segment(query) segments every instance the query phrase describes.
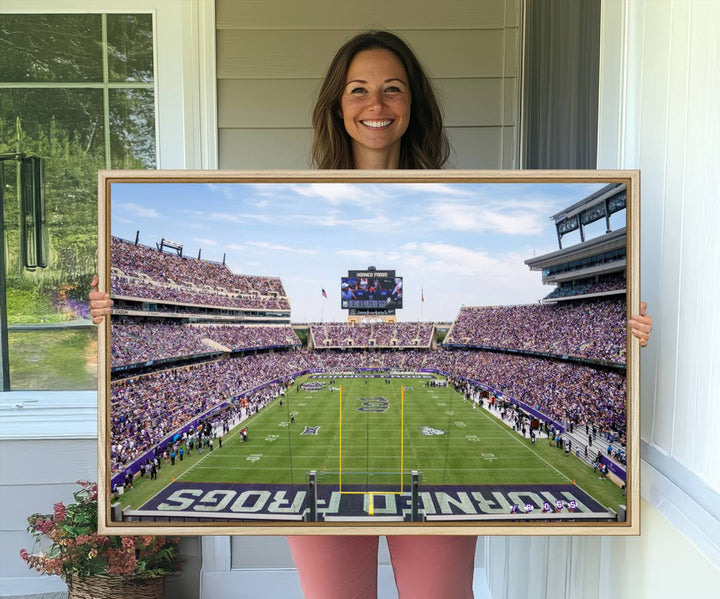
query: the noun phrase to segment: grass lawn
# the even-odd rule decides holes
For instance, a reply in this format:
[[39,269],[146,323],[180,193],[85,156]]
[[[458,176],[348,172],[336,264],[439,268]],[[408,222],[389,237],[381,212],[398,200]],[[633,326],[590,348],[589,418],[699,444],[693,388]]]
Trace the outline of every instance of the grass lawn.
[[[426,379],[392,379],[389,385],[381,378],[338,378],[322,390],[310,392],[292,387],[281,404],[277,399],[242,425],[248,428],[249,440],[244,444],[239,434],[240,426],[223,437],[222,447],[200,454],[196,451],[174,466],[163,465],[156,481],[140,480],[122,498],[122,503],[137,509],[171,481],[306,484],[309,470],[318,470],[318,483],[341,484],[361,485],[370,492],[380,485],[400,486],[409,484],[412,469],[420,472],[421,485],[473,485],[576,484],[605,506],[617,510],[617,505],[625,502],[624,494],[612,481],[601,479],[587,465],[540,439],[534,445],[483,409],[475,409],[451,388],[425,387]],[[342,415],[340,411],[340,393],[329,388],[341,386],[342,390]],[[312,426],[316,434],[307,434]]]
[[97,334],[95,329],[74,329],[50,328],[45,330],[9,332],[10,377],[13,390],[77,390],[97,388]]

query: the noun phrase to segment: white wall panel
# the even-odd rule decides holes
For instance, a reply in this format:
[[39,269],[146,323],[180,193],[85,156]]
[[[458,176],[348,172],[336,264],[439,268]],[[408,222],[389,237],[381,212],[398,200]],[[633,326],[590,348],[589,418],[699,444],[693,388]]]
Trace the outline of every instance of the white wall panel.
[[[220,116],[219,128],[223,129],[240,128],[309,128],[312,110],[322,79],[312,79],[223,79],[218,81],[218,109]],[[435,79],[439,99],[446,115],[445,123],[446,127],[465,126],[513,126],[516,122],[515,105],[517,101],[515,78],[493,78],[461,79]]]
[[310,148],[312,140],[312,130],[308,128],[287,130],[279,129],[226,129],[220,131],[219,140],[219,149],[220,163],[219,168],[224,169],[308,169],[310,164]]
[[[668,69],[671,44],[667,44],[671,34],[669,2],[660,2],[653,11],[655,26],[647,28],[643,39],[640,86],[639,111],[634,117],[638,119],[640,131],[640,148],[638,159],[640,164],[661,165],[648,173],[643,168],[642,189],[642,216],[652,213],[663,214],[662,226],[677,227],[677,215],[667,214],[668,208],[666,201],[666,173],[662,165],[666,164],[667,154],[667,100],[670,83]],[[668,277],[668,269],[663,267],[660,272],[659,286],[663,294],[662,303],[651,302],[657,306],[658,357],[665,367],[658,370],[656,400],[652,433],[655,443],[667,451],[671,450],[674,412],[675,362],[677,342],[675,327],[678,284],[677,276]],[[642,256],[646,257],[642,264],[647,264],[652,256],[662,259],[664,254],[679,256],[681,236],[673,238],[660,234],[660,230],[656,230],[649,236],[643,236]]]
[[277,3],[247,0],[218,3],[218,27],[224,29],[260,28],[265,29],[341,29],[346,28],[352,23],[376,23],[376,27],[391,29],[474,29],[502,27],[505,21],[517,26],[519,1],[493,0],[446,0],[441,3],[425,3],[419,11],[417,0],[397,0],[390,2],[383,0],[348,1],[328,0],[314,0],[311,11],[307,3],[297,2],[284,3],[283,10],[278,10]]
[[720,493],[720,452],[717,445],[717,434],[720,429],[720,402],[717,397],[720,381],[720,312],[714,304],[720,290],[720,244],[717,231],[720,220],[720,171],[717,166],[720,153],[720,109],[717,102],[720,97],[720,3],[705,1],[690,6],[687,36],[687,76],[685,82],[687,114],[685,138],[676,140],[679,145],[684,140],[683,162],[685,169],[684,187],[682,191],[684,244],[680,269],[681,288],[680,297],[678,383],[674,457],[695,472],[713,488]]
[[502,159],[503,127],[458,127],[456,128],[448,128],[446,132],[451,146],[451,154],[447,166],[454,169],[495,169],[502,168]]
[[487,541],[488,576],[495,599],[530,599],[525,591],[506,577],[546,578],[546,586],[531,583],[534,599],[586,597],[590,599],[656,599],[660,597],[715,597],[720,586],[720,452],[717,448],[717,434],[720,429],[720,312],[715,305],[720,289],[720,169],[717,164],[720,153],[720,30],[720,3],[713,0],[604,0],[603,5],[598,168],[640,168],[642,175],[642,296],[656,322],[649,347],[642,352],[642,435],[643,439],[641,536],[637,537],[574,538],[565,544],[552,538],[544,548],[537,539],[491,539]]
[[[218,55],[217,75],[220,79],[243,78],[314,78],[323,76],[335,51],[355,33],[351,30],[249,30],[219,30],[217,39]],[[506,44],[503,29],[489,30],[397,30],[398,34],[405,38],[433,77],[495,77],[516,75],[515,36],[509,36]],[[354,24],[352,28],[362,32],[362,25]]]

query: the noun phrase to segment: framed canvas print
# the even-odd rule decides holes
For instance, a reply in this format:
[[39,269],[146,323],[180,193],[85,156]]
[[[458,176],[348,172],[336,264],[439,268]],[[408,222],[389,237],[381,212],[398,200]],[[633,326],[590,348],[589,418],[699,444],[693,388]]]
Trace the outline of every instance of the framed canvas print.
[[628,334],[627,319],[639,309],[639,173],[635,171],[316,171],[310,172],[100,171],[100,291],[107,290],[115,303],[99,334],[99,466],[101,531],[119,534],[639,534],[639,342]]

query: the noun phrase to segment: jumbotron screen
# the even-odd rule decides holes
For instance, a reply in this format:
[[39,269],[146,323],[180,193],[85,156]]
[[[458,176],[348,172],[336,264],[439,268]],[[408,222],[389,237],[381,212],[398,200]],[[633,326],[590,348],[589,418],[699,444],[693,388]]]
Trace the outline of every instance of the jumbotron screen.
[[341,305],[342,309],[359,310],[394,310],[402,308],[403,286],[403,278],[392,276],[387,272],[370,272],[360,272],[355,276],[341,277]]

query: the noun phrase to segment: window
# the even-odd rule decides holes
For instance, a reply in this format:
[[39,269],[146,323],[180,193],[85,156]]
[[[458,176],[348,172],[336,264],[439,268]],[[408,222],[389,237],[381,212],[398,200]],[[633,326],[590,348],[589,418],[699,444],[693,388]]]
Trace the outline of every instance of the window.
[[[9,367],[9,381],[3,380],[5,389],[94,389],[96,385],[96,330],[89,320],[86,300],[92,275],[96,271],[97,169],[156,168],[156,156],[154,28],[152,14],[4,14],[0,23],[0,150],[3,187],[3,235],[8,327],[0,332],[7,339],[7,350],[0,344],[0,357]],[[30,270],[24,267],[20,250],[20,218],[17,176],[17,155],[32,155],[44,158],[45,221],[49,246],[47,267]]]

